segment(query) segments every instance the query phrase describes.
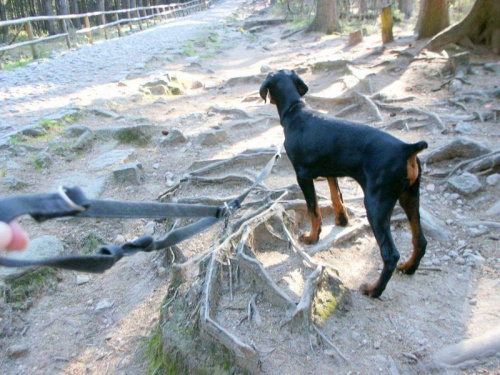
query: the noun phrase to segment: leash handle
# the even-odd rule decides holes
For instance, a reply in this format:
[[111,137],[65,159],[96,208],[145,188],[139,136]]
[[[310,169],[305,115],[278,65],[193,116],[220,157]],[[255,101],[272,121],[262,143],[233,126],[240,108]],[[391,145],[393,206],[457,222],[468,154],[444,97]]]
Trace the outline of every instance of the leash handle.
[[38,222],[41,222],[58,217],[73,216],[85,211],[90,207],[90,202],[79,187],[67,188],[61,186],[56,193],[46,194],[37,194],[13,196],[0,199],[0,221],[9,222],[18,217],[25,214],[29,215]]

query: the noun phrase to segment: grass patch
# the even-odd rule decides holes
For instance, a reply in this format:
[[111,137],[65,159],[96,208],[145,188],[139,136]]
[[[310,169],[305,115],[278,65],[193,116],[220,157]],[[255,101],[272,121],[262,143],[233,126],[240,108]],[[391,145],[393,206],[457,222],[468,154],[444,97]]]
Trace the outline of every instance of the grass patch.
[[48,268],[43,268],[24,275],[11,281],[6,281],[7,287],[5,293],[5,301],[11,304],[14,309],[24,309],[28,308],[30,304],[30,300],[38,296],[43,289],[47,286],[56,272],[54,269]]
[[145,353],[147,359],[150,364],[148,370],[148,374],[168,374],[167,369],[169,368],[167,359],[163,352],[163,344],[161,330],[159,326],[157,326],[150,337],[147,342]]
[[103,238],[98,235],[93,233],[89,233],[88,235],[84,237],[83,241],[83,245],[81,246],[82,250],[82,253],[86,255],[91,254],[95,254],[100,247],[105,244],[105,242]]

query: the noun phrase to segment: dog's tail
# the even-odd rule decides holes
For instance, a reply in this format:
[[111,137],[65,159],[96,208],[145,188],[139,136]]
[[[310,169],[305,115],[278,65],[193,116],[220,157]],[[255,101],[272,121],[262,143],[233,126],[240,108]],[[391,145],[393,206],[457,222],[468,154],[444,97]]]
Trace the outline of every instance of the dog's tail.
[[409,156],[415,155],[428,148],[428,144],[424,141],[420,141],[420,142],[409,144],[405,144],[404,147],[404,151],[408,158]]
[[421,141],[416,143],[410,144],[404,144],[406,154],[407,164],[407,177],[409,181],[410,186],[414,184],[417,181],[420,174],[420,166],[417,159],[417,154],[429,147],[426,141]]

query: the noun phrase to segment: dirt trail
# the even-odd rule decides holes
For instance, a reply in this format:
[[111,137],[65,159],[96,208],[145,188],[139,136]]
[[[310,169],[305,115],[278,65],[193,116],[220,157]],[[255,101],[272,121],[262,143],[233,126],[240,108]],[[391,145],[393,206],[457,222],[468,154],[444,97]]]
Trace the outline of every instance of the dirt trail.
[[[28,183],[19,192],[43,192],[53,189],[54,181],[79,171],[86,179],[104,178],[103,198],[131,200],[154,200],[182,177],[193,161],[231,157],[247,149],[280,145],[284,139],[274,106],[262,103],[257,92],[265,69],[296,68],[310,87],[310,105],[326,112],[338,112],[346,104],[322,104],[313,96],[334,97],[349,88],[365,92],[366,85],[392,98],[415,97],[408,107],[426,108],[443,116],[460,111],[447,101],[452,95],[446,90],[430,91],[439,85],[444,60],[441,55],[425,55],[413,60],[404,52],[415,53],[418,49],[409,33],[400,29],[396,42],[379,51],[380,35],[368,35],[361,44],[349,48],[345,37],[298,34],[281,40],[291,29],[287,24],[250,32],[243,30],[241,19],[269,16],[264,1],[229,1],[216,3],[213,9],[129,37],[70,52],[36,66],[0,76],[7,87],[0,90],[0,98],[5,104],[0,113],[10,127],[4,127],[3,135],[11,134],[16,126],[39,122],[51,115],[73,111],[71,117],[60,120],[67,128],[76,124],[87,126],[95,136],[88,148],[57,153],[54,144],[74,142],[59,132],[49,139],[22,138],[0,151],[6,174]],[[418,365],[429,360],[440,347],[481,335],[500,325],[500,262],[498,226],[467,225],[476,222],[498,222],[498,217],[486,217],[485,212],[499,199],[500,183],[491,185],[485,181],[488,175],[479,175],[483,188],[473,195],[456,197],[432,172],[449,169],[457,163],[456,159],[426,166],[422,189],[422,207],[442,224],[433,229],[450,233],[446,240],[428,234],[429,245],[423,269],[411,278],[396,274],[380,301],[361,296],[357,289],[364,282],[375,279],[381,261],[372,233],[366,230],[350,242],[317,254],[318,258],[334,264],[351,295],[343,313],[332,316],[321,329],[349,358],[350,366],[335,358],[328,350],[311,351],[307,335],[282,333],[277,326],[269,326],[269,332],[285,335],[270,345],[261,370],[267,374],[342,373],[374,374],[425,373]],[[159,319],[159,311],[168,288],[169,273],[158,254],[140,254],[123,260],[104,275],[89,275],[89,282],[77,286],[77,273],[59,272],[39,296],[30,301],[28,310],[14,310],[7,302],[0,305],[2,332],[0,343],[0,372],[8,374],[130,374],[147,373],[145,342]],[[114,221],[64,220],[37,225],[27,218],[21,219],[32,239],[49,233],[62,239],[66,253],[79,253],[90,232],[107,243],[122,242],[152,230],[156,237],[165,231],[164,224],[144,220]],[[81,53],[94,60],[104,51],[120,51],[119,64],[110,64],[117,57],[109,55],[99,63],[110,65],[110,72],[86,73],[88,80],[68,74],[68,81],[36,84],[40,91],[32,102],[21,80],[39,72],[44,64],[59,72],[81,60]],[[140,185],[122,184],[112,179],[112,167],[96,172],[91,169],[92,163],[107,151],[133,149],[133,159],[141,163],[144,176]],[[392,134],[411,143],[425,138],[431,149],[463,135],[454,131],[454,121],[446,121],[447,134],[440,134],[432,124],[412,130],[389,130]],[[140,145],[98,136],[104,128],[155,124],[152,140]],[[469,137],[494,150],[499,149],[498,121],[472,122]],[[379,127],[403,116],[395,109],[382,110],[383,122],[377,122],[366,106],[350,112],[346,117]],[[449,369],[440,372],[500,374],[500,360],[498,355],[465,370]],[[412,242],[406,222],[394,224],[395,240],[403,258],[409,256]],[[469,77],[473,91],[495,89],[495,76],[477,67],[478,73]],[[182,88],[182,95],[152,93],[144,84],[163,80]],[[188,140],[177,143],[165,143],[160,130],[180,129]],[[362,191],[347,178],[340,183],[346,200],[359,197]],[[311,69],[316,62],[345,60],[356,62],[333,70]],[[186,242],[184,250],[191,255],[203,252],[206,238]],[[41,152],[48,152],[54,161],[49,167],[35,168],[33,161]],[[29,351],[18,359],[7,356],[9,349],[16,345],[26,345]],[[274,177],[269,183],[280,187],[294,182],[294,175]],[[302,275],[292,273],[291,291],[301,291]],[[279,264],[279,255],[269,252],[264,260],[272,265]],[[350,205],[362,220],[364,207],[356,200]],[[223,197],[237,194],[237,187],[218,189]],[[498,61],[497,56],[475,57],[475,62]],[[318,193],[328,196],[326,182],[318,182]],[[322,237],[323,241],[334,225],[327,220]],[[481,103],[469,103],[469,111],[484,109]],[[7,185],[0,185],[1,196],[13,193]],[[175,29],[177,35],[172,41],[166,36]],[[107,118],[92,109],[108,110]],[[206,135],[214,132],[218,138],[211,142]],[[219,112],[216,107],[233,109],[228,113]],[[248,77],[229,84],[229,78]],[[74,103],[85,109],[67,108]],[[252,326],[241,328],[250,335]],[[190,191],[195,196],[205,191]],[[120,43],[130,43],[126,50]]]

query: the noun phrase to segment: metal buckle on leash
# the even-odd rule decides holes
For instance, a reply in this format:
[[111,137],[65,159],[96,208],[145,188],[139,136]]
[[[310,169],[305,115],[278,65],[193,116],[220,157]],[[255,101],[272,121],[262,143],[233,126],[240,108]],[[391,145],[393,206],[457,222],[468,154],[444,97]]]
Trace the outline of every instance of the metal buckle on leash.
[[77,204],[73,201],[71,199],[67,194],[67,188],[63,187],[64,186],[59,186],[58,191],[58,193],[63,200],[67,203],[69,207],[76,211],[83,212],[87,210],[86,208],[82,206]]

